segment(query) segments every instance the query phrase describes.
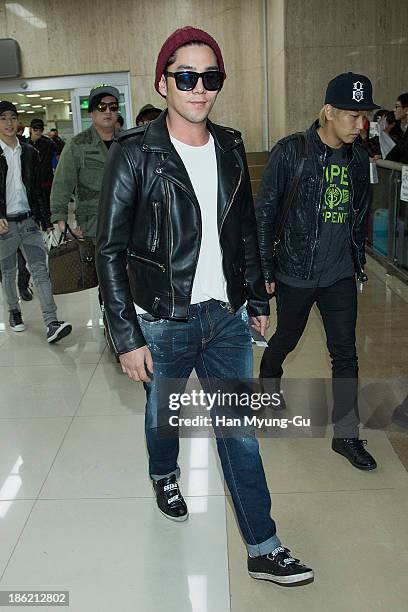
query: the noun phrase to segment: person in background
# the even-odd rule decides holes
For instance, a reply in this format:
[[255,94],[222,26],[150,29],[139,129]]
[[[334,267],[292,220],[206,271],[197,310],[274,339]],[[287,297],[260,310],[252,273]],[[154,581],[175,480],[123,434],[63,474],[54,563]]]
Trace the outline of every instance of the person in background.
[[387,155],[386,159],[390,161],[395,161],[400,163],[407,164],[408,162],[408,92],[407,92],[400,95],[397,99],[394,110],[395,116],[398,121],[400,121],[400,125],[402,132],[402,136],[393,149]]
[[57,128],[51,128],[48,133],[48,137],[52,140],[55,146],[56,155],[58,160],[65,145],[65,143],[63,139],[59,136],[59,133]]
[[44,123],[42,119],[34,118],[30,124],[30,136],[28,143],[34,147],[39,152],[40,168],[40,186],[42,190],[45,203],[48,207],[49,211],[49,216],[51,216],[50,207],[50,198],[51,190],[54,174],[52,163],[52,157],[55,152],[56,154],[56,147],[52,139],[44,136]]
[[76,207],[75,212],[76,228],[71,230],[79,237],[86,237],[92,239],[95,243],[99,206],[99,199],[105,164],[109,149],[115,136],[115,125],[118,119],[119,99],[119,91],[111,85],[103,84],[97,86],[90,91],[88,102],[88,111],[92,119],[92,126],[73,137],[64,147],[55,174],[51,194],[51,218],[53,222],[58,222],[59,229],[63,232],[68,218],[68,206],[71,196],[75,190]]
[[[385,115],[381,115],[378,119],[378,129],[383,131],[383,133],[388,134],[391,139],[397,142],[401,136],[399,127],[396,120],[395,115],[393,111],[387,111]],[[362,145],[367,151],[371,159],[381,159],[382,155],[380,143],[380,135],[375,136],[362,140]]]
[[145,104],[140,110],[136,118],[135,123],[137,127],[144,125],[154,120],[161,114],[162,110],[157,108],[150,104]]
[[19,120],[17,133],[16,135],[20,142],[26,142],[27,140],[25,136],[24,135],[25,125],[20,121]]
[[39,181],[40,170],[38,151],[27,143],[22,143],[16,138],[18,115],[16,107],[10,101],[0,101],[0,261],[3,289],[9,309],[9,321],[10,329],[15,332],[22,332],[26,330],[18,300],[16,285],[17,251],[21,249],[30,268],[40,302],[43,318],[46,328],[46,337],[49,344],[57,342],[70,333],[72,329],[71,325],[57,319],[57,307],[54,300],[48,272],[45,249],[42,234],[38,225],[50,232],[52,228],[49,217],[49,208],[45,205]]
[[124,118],[120,115],[119,114],[116,122],[115,127],[115,128],[117,132],[118,133],[124,130]]

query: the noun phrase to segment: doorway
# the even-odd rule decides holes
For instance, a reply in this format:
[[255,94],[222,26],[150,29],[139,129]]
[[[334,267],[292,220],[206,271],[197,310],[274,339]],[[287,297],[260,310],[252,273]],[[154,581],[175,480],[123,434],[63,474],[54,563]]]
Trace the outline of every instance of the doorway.
[[90,119],[87,112],[87,102],[89,93],[92,88],[103,83],[115,86],[120,91],[119,112],[124,120],[124,130],[133,125],[133,116],[130,95],[130,88],[129,73],[110,73],[41,78],[0,80],[0,99],[8,99],[17,106],[22,123],[26,126],[26,132],[32,118],[40,118],[44,121],[46,134],[51,128],[57,128],[61,136],[66,140],[90,126]]

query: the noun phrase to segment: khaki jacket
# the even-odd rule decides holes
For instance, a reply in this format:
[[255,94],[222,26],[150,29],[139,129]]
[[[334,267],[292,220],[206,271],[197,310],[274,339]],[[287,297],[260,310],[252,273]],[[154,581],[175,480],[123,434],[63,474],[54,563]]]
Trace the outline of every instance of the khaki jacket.
[[95,239],[99,204],[99,199],[102,183],[104,167],[108,152],[107,148],[95,128],[91,127],[73,137],[64,147],[55,174],[51,194],[51,218],[52,222],[68,220],[68,205],[72,194],[74,193],[76,202],[75,215],[76,220],[81,229],[84,236]]

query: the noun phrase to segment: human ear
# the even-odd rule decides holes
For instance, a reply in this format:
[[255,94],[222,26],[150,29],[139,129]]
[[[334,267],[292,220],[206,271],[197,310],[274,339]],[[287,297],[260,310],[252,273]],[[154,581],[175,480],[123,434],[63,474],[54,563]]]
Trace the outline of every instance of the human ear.
[[167,96],[167,83],[166,79],[164,75],[162,75],[158,86],[160,94],[165,97]]

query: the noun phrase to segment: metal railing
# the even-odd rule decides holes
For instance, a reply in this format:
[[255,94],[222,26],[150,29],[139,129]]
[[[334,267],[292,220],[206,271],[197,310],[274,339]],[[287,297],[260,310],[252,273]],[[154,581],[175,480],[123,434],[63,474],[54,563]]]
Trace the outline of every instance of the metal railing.
[[373,200],[369,219],[367,244],[369,253],[375,257],[391,273],[395,274],[404,280],[408,282],[408,203],[400,200],[402,164],[379,159],[376,163],[379,182],[373,185]]

